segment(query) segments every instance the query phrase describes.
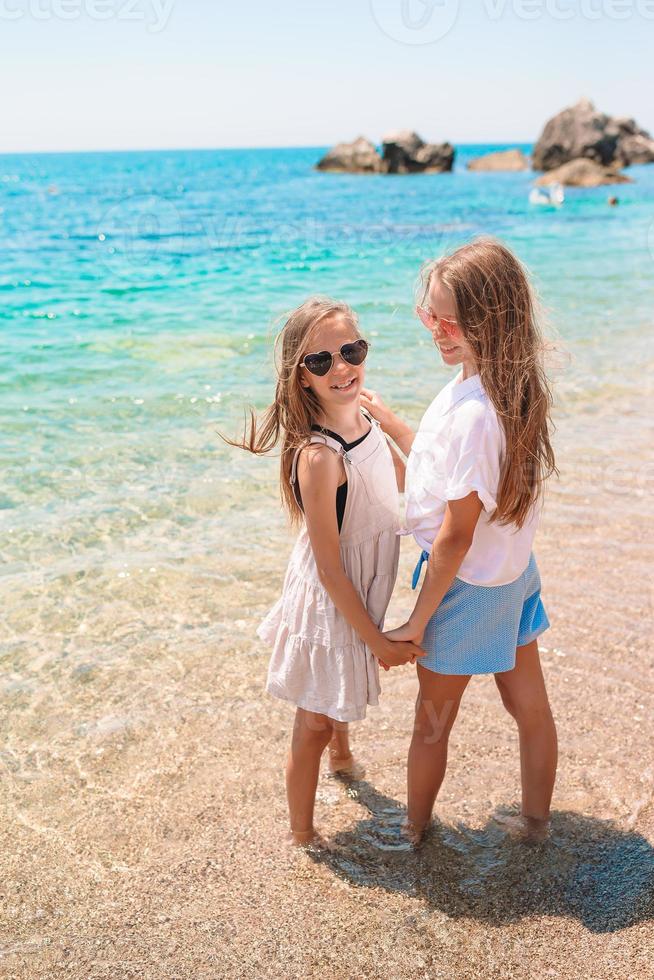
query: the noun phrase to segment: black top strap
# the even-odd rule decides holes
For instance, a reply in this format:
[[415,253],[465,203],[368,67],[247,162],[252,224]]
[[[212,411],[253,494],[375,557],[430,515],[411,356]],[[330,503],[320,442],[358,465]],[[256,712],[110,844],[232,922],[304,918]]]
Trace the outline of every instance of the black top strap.
[[370,430],[353,442],[347,442],[337,433],[327,428],[316,425],[312,425],[312,430],[329,436],[335,440],[347,451],[359,445],[369,434]]

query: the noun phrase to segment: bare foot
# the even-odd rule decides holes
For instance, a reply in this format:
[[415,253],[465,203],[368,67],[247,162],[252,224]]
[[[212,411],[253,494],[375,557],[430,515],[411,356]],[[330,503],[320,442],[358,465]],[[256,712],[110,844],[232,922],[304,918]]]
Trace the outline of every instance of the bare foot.
[[313,828],[307,831],[288,831],[286,838],[287,844],[295,848],[313,848],[326,850],[330,849],[328,843],[325,839],[319,832]]
[[345,756],[339,756],[331,752],[329,754],[329,768],[330,774],[334,776],[341,775],[356,779],[362,779],[365,774],[365,769],[355,758],[351,752]]
[[550,818],[543,819],[526,816],[519,814],[495,814],[492,819],[506,831],[508,836],[518,840],[533,843],[539,843],[548,839],[550,831]]
[[413,847],[417,847],[422,841],[428,825],[426,824],[419,824],[406,818],[403,822],[401,828],[401,834]]

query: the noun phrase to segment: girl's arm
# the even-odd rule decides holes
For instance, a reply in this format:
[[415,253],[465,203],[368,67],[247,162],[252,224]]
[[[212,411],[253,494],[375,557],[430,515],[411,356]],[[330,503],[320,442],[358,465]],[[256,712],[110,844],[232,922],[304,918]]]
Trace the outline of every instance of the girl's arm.
[[409,640],[417,644],[421,643],[427,623],[442,601],[472,543],[474,532],[483,506],[477,492],[473,492],[461,499],[448,501],[443,523],[432,548],[424,581],[413,611],[405,624],[384,634],[387,638],[404,641]]
[[416,656],[424,656],[424,652],[410,642],[395,643],[386,638],[374,623],[356,590],[344,570],[341,562],[339,536],[335,504],[336,490],[342,475],[342,462],[334,452],[325,446],[313,445],[306,448],[299,456],[298,475],[308,532],[320,579],[337,608],[381,662],[385,665],[396,666],[415,661]]
[[415,432],[404,422],[386,405],[378,394],[370,389],[362,388],[360,398],[361,406],[380,422],[382,429],[396,444],[404,455],[408,456],[415,438]]

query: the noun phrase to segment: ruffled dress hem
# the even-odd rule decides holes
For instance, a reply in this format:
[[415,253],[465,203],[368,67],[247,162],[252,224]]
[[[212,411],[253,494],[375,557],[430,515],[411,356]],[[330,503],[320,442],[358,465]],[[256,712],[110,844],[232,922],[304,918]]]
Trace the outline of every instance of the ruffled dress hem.
[[273,695],[306,710],[322,714],[339,721],[352,721],[365,719],[367,705],[376,706],[381,692],[378,661],[362,641],[328,646],[292,632],[286,623],[277,621],[273,617],[272,622],[262,623],[258,631],[259,637],[273,643],[273,650],[269,665],[266,690]]
[[305,696],[297,698],[293,697],[281,687],[280,687],[269,681],[266,686],[266,690],[270,695],[279,699],[293,704],[297,707],[307,711],[325,715],[333,720],[346,723],[365,720],[367,706],[378,706],[379,700],[368,700],[366,705],[345,710],[335,709],[332,704]]

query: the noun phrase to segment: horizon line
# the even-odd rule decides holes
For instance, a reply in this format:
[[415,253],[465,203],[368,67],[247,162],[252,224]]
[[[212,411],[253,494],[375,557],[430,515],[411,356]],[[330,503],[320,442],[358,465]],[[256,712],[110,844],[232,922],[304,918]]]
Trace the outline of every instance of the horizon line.
[[[234,145],[224,146],[177,146],[102,148],[7,150],[0,150],[0,157],[8,156],[97,154],[118,153],[154,153],[177,152],[199,152],[273,150],[314,150],[319,151],[339,145],[333,142],[323,144],[287,144],[238,146]],[[470,146],[501,145],[520,147],[533,145],[534,140],[509,140],[455,141],[446,140],[442,142],[451,142],[453,148]],[[375,144],[375,146],[382,146],[381,142]]]

